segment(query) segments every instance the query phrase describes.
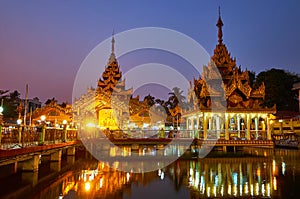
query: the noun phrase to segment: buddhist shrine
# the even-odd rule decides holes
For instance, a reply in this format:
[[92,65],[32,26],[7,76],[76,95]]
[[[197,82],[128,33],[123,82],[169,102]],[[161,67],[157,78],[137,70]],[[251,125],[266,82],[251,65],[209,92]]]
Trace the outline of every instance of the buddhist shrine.
[[232,58],[226,46],[223,41],[223,34],[222,30],[223,22],[219,13],[219,17],[216,25],[218,28],[218,43],[215,48],[210,61],[207,66],[203,66],[203,70],[201,76],[197,79],[196,77],[190,84],[190,91],[188,97],[188,104],[192,104],[193,108],[188,110],[183,113],[183,117],[186,122],[186,128],[190,130],[196,130],[195,137],[199,137],[205,139],[224,139],[228,140],[233,139],[271,139],[270,124],[270,120],[272,116],[276,111],[276,107],[268,108],[261,105],[263,101],[265,93],[265,87],[263,83],[255,89],[247,69],[244,71],[236,65],[236,59]]

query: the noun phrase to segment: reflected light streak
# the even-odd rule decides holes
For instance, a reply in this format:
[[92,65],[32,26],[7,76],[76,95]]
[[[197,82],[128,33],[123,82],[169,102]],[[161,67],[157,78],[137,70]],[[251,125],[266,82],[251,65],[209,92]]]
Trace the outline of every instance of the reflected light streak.
[[236,198],[237,194],[237,189],[238,191],[237,185],[234,185],[233,188],[233,194]]
[[282,175],[285,175],[286,167],[286,166],[285,162],[282,162]]
[[271,196],[271,192],[270,183],[267,183],[267,196],[270,197]]
[[275,176],[273,178],[273,188],[276,192],[277,188],[277,180]]
[[252,197],[254,195],[254,191],[253,184],[250,184],[250,193]]
[[233,194],[231,192],[231,184],[229,184],[228,187],[228,195],[229,195]]
[[207,187],[207,197],[210,197],[210,187]]
[[162,181],[164,178],[164,172],[162,172],[160,177]]
[[243,192],[242,189],[242,184],[240,184],[240,185],[239,189],[240,187],[239,192],[239,193],[241,197]]
[[199,173],[200,172],[196,171],[195,180],[195,184],[194,182],[196,188],[197,187],[199,186]]
[[245,195],[248,195],[249,191],[248,190],[249,186],[248,188],[248,182],[246,182],[244,187],[244,191]]
[[101,177],[99,181],[99,187],[102,188],[103,186],[103,178]]
[[90,183],[91,182],[86,182],[85,185],[85,191],[89,192],[87,191],[89,191],[91,187],[89,186],[91,186]]
[[127,182],[129,181],[130,177],[130,173],[127,172],[126,174],[126,178]]
[[214,184],[214,190],[213,188],[214,196],[215,198],[217,194],[216,191],[217,193],[216,187]]
[[222,198],[224,195],[224,186],[222,184],[221,188],[221,192],[220,190],[221,194]]
[[260,187],[259,189],[259,184],[257,183],[255,183],[255,194],[258,195],[259,195],[259,191]]
[[272,163],[272,168],[273,174],[275,174],[276,168],[276,161],[274,159]]
[[262,184],[262,189],[261,187],[262,195],[265,196],[265,184]]

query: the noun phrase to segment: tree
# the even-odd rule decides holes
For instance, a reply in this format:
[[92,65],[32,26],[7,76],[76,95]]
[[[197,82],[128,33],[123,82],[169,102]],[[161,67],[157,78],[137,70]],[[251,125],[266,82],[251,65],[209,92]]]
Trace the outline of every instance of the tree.
[[179,89],[181,88],[175,87],[171,90],[174,91],[169,93],[170,97],[169,96],[168,102],[170,106],[171,109],[176,107],[178,104],[182,107],[184,104],[186,98],[187,97],[183,96],[183,91]]
[[47,105],[51,103],[57,103],[58,102],[55,98],[54,96],[52,99],[47,99],[45,103]]
[[18,118],[18,113],[17,108],[19,105],[21,101],[20,97],[20,93],[16,90],[12,92],[9,92],[9,90],[0,90],[0,93],[1,103],[3,99],[3,109],[4,107],[3,115],[5,120],[9,120],[14,121]]
[[154,105],[155,103],[155,97],[154,97],[149,94],[148,95],[144,97],[144,101],[147,101],[148,106],[150,107]]
[[254,87],[257,88],[264,82],[265,86],[265,97],[264,101],[263,106],[271,107],[275,104],[278,111],[293,111],[298,110],[297,92],[292,90],[294,83],[300,81],[299,75],[293,74],[289,72],[279,69],[274,69],[273,69],[259,73],[256,78],[254,83]]
[[250,84],[250,86],[253,86],[255,80],[256,74],[254,71],[248,71],[249,78]]

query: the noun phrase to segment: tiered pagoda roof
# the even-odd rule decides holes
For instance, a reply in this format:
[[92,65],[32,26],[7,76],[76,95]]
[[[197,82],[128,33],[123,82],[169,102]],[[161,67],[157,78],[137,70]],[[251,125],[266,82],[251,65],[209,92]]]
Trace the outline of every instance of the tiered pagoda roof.
[[122,72],[120,72],[120,70],[116,57],[114,53],[114,45],[115,41],[113,36],[112,38],[112,49],[111,53],[107,66],[106,65],[105,70],[102,74],[102,79],[101,77],[98,81],[98,90],[102,92],[107,92],[111,93],[114,91],[119,91],[124,90],[125,86],[125,82],[123,81],[121,81],[122,76]]
[[198,79],[194,79],[194,89],[197,100],[198,106],[203,109],[210,109],[215,101],[219,102],[218,106],[222,106],[227,109],[263,109],[261,105],[263,101],[265,93],[265,87],[262,83],[258,89],[254,89],[249,77],[249,73],[248,70],[242,71],[240,67],[237,67],[235,58],[232,58],[226,46],[223,42],[223,36],[222,29],[223,23],[219,12],[219,17],[216,25],[218,28],[218,42],[210,61],[207,66],[203,66],[202,76]]

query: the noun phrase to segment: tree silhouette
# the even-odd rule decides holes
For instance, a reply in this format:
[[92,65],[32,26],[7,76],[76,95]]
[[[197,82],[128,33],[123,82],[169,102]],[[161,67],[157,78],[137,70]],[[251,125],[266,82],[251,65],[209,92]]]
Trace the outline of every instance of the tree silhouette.
[[16,90],[12,92],[9,92],[9,90],[0,90],[0,93],[1,103],[3,99],[3,109],[4,107],[3,113],[4,119],[7,120],[16,121],[16,120],[18,117],[17,107],[18,107],[21,101],[20,97],[20,93]]
[[300,81],[299,75],[293,74],[283,70],[279,69],[274,69],[273,69],[259,73],[256,78],[254,83],[254,87],[257,88],[263,81],[265,85],[265,97],[264,101],[263,106],[271,107],[275,104],[278,111],[293,111],[298,110],[298,102],[297,100],[298,92],[292,90],[294,83]]
[[154,105],[155,103],[155,97],[154,97],[149,94],[148,95],[144,97],[144,101],[147,101],[148,106],[150,107]]
[[181,88],[175,87],[171,90],[174,92],[170,92],[169,95],[170,95],[169,97],[168,104],[169,104],[171,109],[175,108],[178,104],[182,107],[184,106],[186,98],[183,94],[183,91],[179,89]]
[[55,99],[55,98],[54,96],[51,100],[50,98],[46,100],[45,104],[47,105],[51,103],[56,103],[59,101]]

